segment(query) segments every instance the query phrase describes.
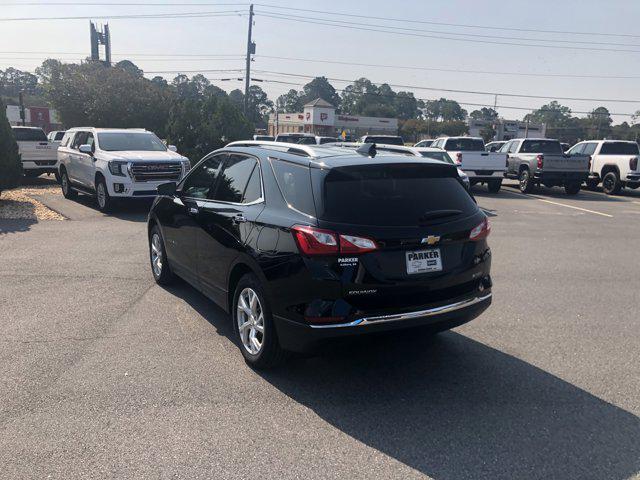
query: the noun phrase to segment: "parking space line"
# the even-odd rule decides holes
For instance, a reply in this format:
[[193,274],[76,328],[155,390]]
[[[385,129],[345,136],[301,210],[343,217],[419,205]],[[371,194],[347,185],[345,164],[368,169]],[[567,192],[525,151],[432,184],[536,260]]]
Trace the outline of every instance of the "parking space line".
[[521,193],[522,192],[512,192],[512,193],[519,195],[536,199],[542,202],[564,207],[577,210],[582,211],[609,218],[613,218],[613,215],[608,214],[571,205],[544,199],[534,195]]

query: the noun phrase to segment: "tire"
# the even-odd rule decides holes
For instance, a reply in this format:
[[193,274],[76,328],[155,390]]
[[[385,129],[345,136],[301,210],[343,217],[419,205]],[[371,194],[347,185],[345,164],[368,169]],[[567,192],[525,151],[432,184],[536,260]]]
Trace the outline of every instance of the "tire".
[[107,188],[106,183],[103,177],[99,176],[96,181],[96,200],[99,210],[104,213],[108,213],[112,210],[114,201],[110,196]]
[[617,195],[621,190],[622,186],[619,178],[617,172],[613,171],[609,171],[603,178],[602,183],[603,190],[606,194],[611,195]]
[[488,182],[487,186],[490,193],[498,193],[500,190],[502,185],[502,181],[501,179],[499,180],[492,180]]
[[534,183],[531,177],[529,170],[525,168],[520,172],[519,179],[519,188],[522,193],[529,193],[533,191]]
[[66,170],[62,170],[60,178],[61,187],[62,191],[64,197],[71,200],[77,198],[77,191],[73,190],[69,179]]
[[596,190],[600,182],[599,179],[587,179],[585,182],[587,189],[592,190],[592,191]]
[[162,235],[158,226],[156,224],[151,230],[149,237],[149,251],[151,267],[153,276],[156,283],[163,286],[169,285],[173,282],[175,278],[168,261],[166,253],[165,246]]
[[574,195],[578,194],[581,188],[581,183],[579,182],[569,182],[571,183],[566,183],[564,186],[565,191],[567,195]]
[[55,172],[54,173],[54,177],[57,183],[60,184],[61,178],[60,179],[60,175],[57,171]]
[[[246,362],[250,367],[258,370],[276,367],[286,359],[288,353],[280,347],[270,307],[262,286],[256,276],[252,274],[246,274],[239,281],[234,292],[233,303],[231,315],[240,350]],[[252,342],[253,337],[256,343]]]

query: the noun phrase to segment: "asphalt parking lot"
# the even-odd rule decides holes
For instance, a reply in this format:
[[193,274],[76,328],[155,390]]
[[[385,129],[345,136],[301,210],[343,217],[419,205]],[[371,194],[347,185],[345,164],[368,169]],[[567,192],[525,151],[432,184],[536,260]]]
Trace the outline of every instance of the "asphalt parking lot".
[[494,304],[482,317],[454,331],[429,338],[406,333],[368,339],[309,358],[296,358],[280,370],[259,374],[246,367],[234,343],[229,320],[217,307],[183,283],[166,290],[154,285],[147,259],[145,204],[131,206],[109,217],[96,212],[89,199],[74,203],[52,195],[42,201],[69,217],[69,221],[0,221],[0,478],[258,478],[611,479],[640,478],[640,254],[640,190],[612,198],[595,191],[568,198],[560,188],[524,195],[509,186],[495,196],[477,186],[477,201],[492,219]]

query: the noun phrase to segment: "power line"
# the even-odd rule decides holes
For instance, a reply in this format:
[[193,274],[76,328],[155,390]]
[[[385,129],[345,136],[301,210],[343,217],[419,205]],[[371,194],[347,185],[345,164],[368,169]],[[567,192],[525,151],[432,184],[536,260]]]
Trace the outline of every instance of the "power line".
[[[570,97],[566,97],[551,95],[552,96],[507,93],[466,90],[435,87],[429,87],[412,85],[394,84],[387,84],[392,87],[420,90],[436,91],[452,93],[459,93],[479,95],[488,95],[493,96],[525,98],[538,99],[552,99],[576,101],[604,102],[611,103],[640,103],[640,100],[609,99]],[[272,74],[291,77],[308,78],[316,78],[315,76],[265,70],[255,70],[256,72]],[[353,83],[353,80],[326,77],[328,80],[342,82]]]
[[[445,36],[414,33],[405,31],[391,30],[384,30],[380,28],[367,27],[368,24],[357,24],[353,23],[348,25],[337,23],[333,20],[310,20],[292,17],[284,14],[274,14],[257,12],[259,16],[293,22],[298,22],[342,28],[353,30],[367,31],[374,32],[421,38],[433,38],[443,40],[448,40],[461,42],[487,44],[499,45],[532,47],[558,49],[611,52],[634,53],[640,53],[640,50],[622,49],[591,47],[569,46],[558,45],[552,44],[548,45],[511,42],[449,37]],[[554,42],[551,38],[548,42]],[[395,28],[393,27],[384,27],[387,28]]]
[[451,23],[412,19],[406,18],[380,17],[357,14],[352,14],[344,12],[333,12],[300,8],[277,6],[273,5],[256,3],[256,5],[262,7],[270,9],[277,9],[291,11],[297,11],[330,15],[337,15],[341,17],[347,17],[389,21],[417,24],[422,24],[448,26],[467,28],[510,31],[527,32],[561,34],[576,35],[621,37],[640,38],[640,35],[603,32],[592,32],[570,31],[555,30],[533,29],[496,26]]
[[205,12],[192,12],[161,14],[141,14],[113,15],[109,14],[105,15],[79,16],[43,17],[26,17],[4,18],[0,18],[0,22],[20,21],[59,20],[79,20],[106,19],[163,19],[186,18],[202,18],[230,16],[246,16],[247,14],[239,10],[227,10],[229,11]]

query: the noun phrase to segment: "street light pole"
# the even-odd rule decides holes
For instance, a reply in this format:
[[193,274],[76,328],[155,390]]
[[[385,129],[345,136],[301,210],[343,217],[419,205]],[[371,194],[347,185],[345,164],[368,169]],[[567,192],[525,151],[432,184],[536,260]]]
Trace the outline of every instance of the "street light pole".
[[252,34],[253,18],[254,14],[253,9],[253,5],[251,3],[249,13],[248,38],[247,44],[246,63],[245,85],[244,106],[244,112],[246,116],[248,112],[248,99],[250,83],[251,55],[255,53],[255,44],[252,40]]

